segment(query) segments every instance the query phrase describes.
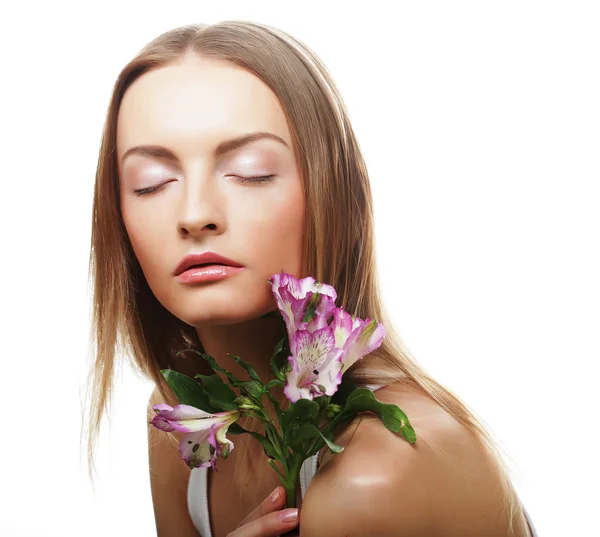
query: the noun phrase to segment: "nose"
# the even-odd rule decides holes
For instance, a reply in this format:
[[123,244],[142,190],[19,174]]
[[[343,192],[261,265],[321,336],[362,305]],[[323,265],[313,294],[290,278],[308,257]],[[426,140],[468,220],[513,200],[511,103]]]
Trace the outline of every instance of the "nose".
[[213,181],[212,177],[204,177],[199,180],[185,181],[184,198],[181,203],[181,210],[178,225],[179,232],[183,237],[190,236],[198,236],[208,232],[215,234],[221,234],[225,229],[225,217],[222,196],[218,189],[217,181]]

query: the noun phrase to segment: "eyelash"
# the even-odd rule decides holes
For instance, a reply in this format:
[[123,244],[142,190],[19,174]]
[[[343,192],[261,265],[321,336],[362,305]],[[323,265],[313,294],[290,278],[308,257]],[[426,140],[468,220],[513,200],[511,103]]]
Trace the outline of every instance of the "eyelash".
[[[236,177],[240,182],[245,183],[259,183],[271,181],[276,175],[265,175],[267,176],[243,177]],[[161,190],[168,183],[164,183],[154,187],[149,187],[141,189],[135,190],[134,193],[136,196],[140,196]]]

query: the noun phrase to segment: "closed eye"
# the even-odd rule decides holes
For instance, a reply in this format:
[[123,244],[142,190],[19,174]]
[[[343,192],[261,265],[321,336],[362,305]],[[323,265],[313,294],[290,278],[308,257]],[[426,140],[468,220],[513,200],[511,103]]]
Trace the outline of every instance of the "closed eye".
[[265,176],[245,177],[235,176],[236,180],[243,183],[245,182],[254,183],[267,182],[272,180],[275,176],[276,175],[267,175]]
[[137,196],[141,196],[145,194],[151,193],[162,189],[168,183],[164,183],[162,184],[157,186],[144,188],[142,189],[134,190],[134,194]]
[[[235,176],[234,177],[236,180],[242,183],[257,183],[268,182],[277,176],[273,173],[272,175],[258,176],[249,177]],[[168,184],[168,182],[160,185],[134,190],[134,194],[137,196],[148,194],[161,190]]]

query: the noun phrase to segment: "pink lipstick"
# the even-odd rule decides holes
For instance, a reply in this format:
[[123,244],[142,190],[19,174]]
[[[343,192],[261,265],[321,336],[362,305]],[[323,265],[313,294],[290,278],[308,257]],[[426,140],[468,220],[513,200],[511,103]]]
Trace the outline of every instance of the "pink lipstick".
[[244,267],[240,264],[232,260],[211,251],[206,251],[199,254],[190,254],[184,257],[177,266],[174,271],[174,275],[179,282],[186,283],[192,283],[214,281],[222,279],[230,275],[241,271]]

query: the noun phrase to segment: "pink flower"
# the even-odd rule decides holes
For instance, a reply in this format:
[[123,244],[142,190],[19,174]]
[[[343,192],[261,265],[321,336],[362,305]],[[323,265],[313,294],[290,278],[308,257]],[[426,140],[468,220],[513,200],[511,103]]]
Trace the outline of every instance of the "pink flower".
[[274,274],[271,279],[272,290],[278,307],[286,323],[289,340],[291,346],[294,333],[301,327],[304,315],[310,301],[315,293],[322,294],[321,299],[316,309],[317,316],[326,321],[335,308],[336,292],[332,286],[318,282],[313,277],[308,277],[298,280],[294,276],[283,272]]
[[191,468],[212,466],[216,471],[215,461],[218,456],[226,458],[234,447],[233,443],[225,436],[230,425],[237,420],[240,414],[238,410],[234,410],[212,414],[191,406],[182,404],[172,407],[166,404],[152,406],[157,414],[150,423],[157,428],[167,432],[178,431],[190,434],[184,435],[179,445],[179,450],[185,462]]
[[[284,392],[290,401],[294,402],[302,398],[312,399],[317,396],[332,395],[336,392],[345,371],[357,361],[380,346],[386,331],[382,324],[368,318],[364,320],[350,315],[341,308],[335,307],[336,291],[332,286],[317,282],[312,278],[297,279],[291,275],[283,273],[274,275],[271,281],[275,298],[285,320],[288,331],[291,355],[287,358],[292,368],[287,374],[287,380]],[[304,323],[303,317],[315,294],[321,294],[315,310],[314,318]],[[328,324],[332,315],[334,319]]]

